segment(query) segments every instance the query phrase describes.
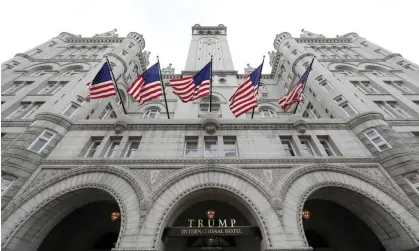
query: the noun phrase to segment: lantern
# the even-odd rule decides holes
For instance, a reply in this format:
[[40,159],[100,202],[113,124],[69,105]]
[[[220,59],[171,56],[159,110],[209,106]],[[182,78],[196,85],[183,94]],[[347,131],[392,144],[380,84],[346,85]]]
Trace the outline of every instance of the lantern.
[[303,218],[308,220],[309,219],[311,218],[311,212],[305,209],[302,211],[302,214]]
[[112,221],[116,221],[116,220],[120,219],[120,212],[112,212],[111,217]]
[[208,219],[213,219],[215,216],[215,210],[211,209],[210,208],[207,212],[207,215]]

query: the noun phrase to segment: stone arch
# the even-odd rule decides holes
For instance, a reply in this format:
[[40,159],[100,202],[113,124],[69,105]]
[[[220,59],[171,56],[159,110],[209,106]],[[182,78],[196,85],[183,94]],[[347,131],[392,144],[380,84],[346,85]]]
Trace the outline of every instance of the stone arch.
[[155,110],[156,108],[159,112],[159,114],[163,112],[167,112],[166,109],[166,108],[163,104],[159,103],[154,103],[150,104],[142,105],[140,112],[143,114],[140,116],[144,116],[146,112],[154,108]]
[[329,70],[334,71],[347,70],[353,72],[358,72],[357,66],[349,63],[332,63],[328,66],[329,68]]
[[[121,212],[121,226],[118,240],[117,247],[124,247],[131,246],[130,240],[130,236],[139,234],[140,222],[140,201],[147,189],[145,184],[138,179],[132,172],[126,169],[117,167],[83,167],[70,170],[49,179],[41,183],[23,194],[16,200],[7,206],[2,213],[2,248],[7,248],[7,250],[27,250],[23,246],[39,245],[48,232],[66,216],[79,206],[79,207],[93,201],[97,198],[104,197],[104,192],[98,196],[92,196],[91,192],[87,196],[79,198],[66,204],[60,204],[61,199],[66,198],[70,198],[75,195],[82,193],[83,189],[93,189],[96,191],[103,191],[117,202]],[[45,228],[40,231],[28,231],[35,227],[35,222],[37,227],[41,226]],[[24,237],[28,242],[23,241],[15,242],[15,238],[20,238]],[[47,217],[49,212],[54,212],[52,217]]]
[[146,249],[158,249],[161,245],[160,241],[164,228],[168,223],[173,215],[182,204],[182,199],[186,196],[203,189],[214,189],[223,190],[235,196],[251,212],[258,223],[265,241],[265,246],[270,247],[280,245],[281,239],[276,236],[283,227],[277,216],[275,208],[271,204],[275,200],[265,185],[261,183],[242,170],[236,168],[211,166],[205,166],[203,167],[194,167],[183,170],[163,182],[154,190],[150,197],[150,206],[141,229],[139,240],[140,240],[139,247]]
[[386,65],[385,65],[378,63],[362,63],[358,65],[358,66],[360,70],[374,70],[382,72],[387,73],[391,70],[392,70],[392,68]]
[[92,68],[91,67],[88,63],[78,63],[76,64],[72,63],[68,63],[70,64],[66,64],[62,65],[61,70],[60,68],[60,73],[62,73],[66,71],[73,70],[88,71]]
[[52,63],[40,63],[38,64],[34,64],[27,67],[22,70],[28,71],[27,72],[27,74],[31,74],[35,72],[44,70],[45,71],[58,71],[60,66],[58,64]]
[[279,107],[271,103],[260,103],[258,106],[257,111],[260,112],[264,109],[269,109],[273,111],[274,112],[275,112],[277,118],[278,116],[278,111],[280,111]]
[[[227,103],[227,99],[226,98],[223,94],[219,92],[213,91],[212,94],[213,98],[214,98],[218,99],[221,104],[225,104]],[[202,98],[197,102],[200,102],[206,98],[210,99],[209,98],[209,96]]]
[[[331,166],[311,166],[307,167],[301,167],[287,175],[284,181],[280,194],[283,204],[282,220],[284,225],[284,229],[294,236],[294,247],[308,246],[305,238],[301,214],[305,202],[310,195],[322,188],[332,189],[332,191],[348,191],[350,194],[343,199],[339,195],[334,192],[328,192],[328,198],[350,210],[367,224],[373,231],[388,250],[405,250],[391,245],[397,242],[406,243],[403,248],[416,247],[419,243],[419,211],[415,206],[402,195],[386,187],[379,182],[366,177],[354,171],[350,171],[346,168]],[[391,243],[390,237],[386,234],[390,232],[396,232],[399,238]],[[356,198],[357,204],[354,208],[349,202],[349,195]]]

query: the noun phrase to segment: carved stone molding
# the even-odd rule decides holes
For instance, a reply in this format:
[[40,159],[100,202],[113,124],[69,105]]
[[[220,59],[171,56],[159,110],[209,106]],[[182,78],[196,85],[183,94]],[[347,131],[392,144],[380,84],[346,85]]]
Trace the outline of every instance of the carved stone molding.
[[59,125],[68,130],[70,129],[73,123],[73,121],[61,115],[53,113],[47,112],[43,112],[38,114],[37,114],[34,119],[35,121],[38,120],[43,120],[51,122]]
[[114,130],[116,134],[119,134],[123,132],[127,129],[128,125],[125,121],[119,120],[115,122],[114,126]]
[[48,165],[104,165],[108,164],[119,165],[144,165],[151,164],[155,166],[167,164],[175,164],[190,165],[203,164],[207,165],[228,164],[241,165],[252,164],[256,165],[273,164],[277,165],[282,164],[294,165],[303,164],[311,164],[315,163],[319,164],[324,163],[354,163],[356,164],[361,163],[365,164],[367,163],[374,164],[379,163],[378,159],[374,157],[370,158],[334,157],[315,157],[311,158],[307,157],[279,157],[277,158],[183,158],[185,157],[177,158],[148,158],[128,159],[124,157],[118,158],[80,158],[58,159],[44,159],[41,164]]
[[266,238],[266,243],[270,248],[272,245],[271,236],[265,220],[262,215],[262,212],[260,212],[250,197],[235,188],[228,185],[218,184],[201,184],[191,187],[184,191],[175,198],[170,204],[168,208],[166,208],[162,216],[157,223],[157,227],[154,238],[153,243],[154,243],[153,248],[158,248],[159,244],[159,240],[163,230],[169,214],[173,212],[173,207],[186,195],[202,189],[209,188],[216,188],[225,190],[231,192],[239,197],[249,205],[255,213],[257,215],[259,223],[261,224],[260,229]]
[[345,174],[354,177],[367,183],[373,186],[382,191],[399,203],[410,213],[418,219],[419,219],[419,212],[416,207],[405,195],[401,194],[381,181],[371,177],[369,177],[358,171],[342,166],[326,164],[318,165],[303,166],[292,170],[285,176],[283,180],[278,182],[280,186],[279,196],[283,201],[287,193],[293,183],[297,181],[300,177],[313,172],[335,172]]
[[[309,196],[315,191],[321,188],[326,187],[338,187],[345,188],[363,195],[364,196],[373,201],[383,209],[387,212],[402,225],[407,232],[409,236],[417,242],[419,242],[419,238],[414,234],[414,232],[402,218],[395,212],[386,205],[384,204],[373,195],[369,193],[363,191],[354,186],[340,183],[341,182],[322,182],[314,185],[305,190],[304,194],[299,200],[299,204],[297,210],[297,217],[296,219],[298,223],[298,228],[300,236],[304,239],[306,245],[308,245],[307,241],[306,241],[302,218],[298,212],[302,212],[305,203]],[[404,208],[410,212],[409,208]]]
[[24,193],[18,198],[12,201],[3,209],[1,213],[1,217],[2,223],[15,211],[23,205],[23,204],[43,190],[63,180],[79,175],[87,173],[91,173],[95,172],[112,174],[117,176],[127,181],[134,190],[138,199],[139,200],[144,197],[144,193],[148,192],[147,186],[129,169],[113,166],[94,166],[90,167],[82,167],[73,169],[59,174],[40,183],[33,188],[28,191]]
[[[229,120],[221,119],[216,121],[220,130],[295,130],[294,124],[287,121],[275,121],[263,122],[257,121],[240,121],[240,123]],[[170,122],[162,121],[144,122],[146,121],[128,123],[126,131],[136,130],[134,131],[144,130],[203,130],[202,120],[196,119],[190,120],[180,121],[175,124]],[[309,130],[330,129],[337,130],[351,130],[348,124],[342,120],[337,119],[333,122],[317,121],[306,121],[306,129]],[[114,130],[114,124],[109,121],[99,122],[93,121],[90,123],[75,123],[70,130]]]
[[384,120],[384,116],[380,113],[376,112],[366,112],[357,115],[351,118],[348,122],[349,127],[352,129],[361,124],[362,123],[366,122],[366,121],[379,119],[380,120]]
[[217,119],[216,120],[216,115],[211,113],[203,116],[202,120],[201,125],[205,132],[209,134],[213,134],[219,129],[220,125]]
[[[120,230],[117,241],[116,246],[120,245],[121,238],[122,238],[125,232],[126,224],[126,215],[127,211],[126,210],[125,205],[120,197],[116,191],[112,188],[106,185],[92,184],[81,184],[83,185],[73,186],[69,188],[61,190],[49,197],[40,204],[35,207],[33,207],[31,211],[26,214],[24,219],[17,224],[16,223],[12,236],[6,236],[4,240],[1,245],[3,249],[10,243],[10,241],[14,239],[14,236],[17,232],[27,221],[31,217],[39,210],[46,205],[56,199],[70,192],[81,189],[90,188],[95,188],[103,190],[109,193],[115,199],[118,204],[121,213],[120,226]],[[6,220],[17,208],[7,215],[5,215],[4,211],[2,211],[2,222],[3,224]],[[35,196],[31,196],[27,199],[33,198]]]
[[[107,57],[105,56],[113,57],[118,60],[120,61],[123,66],[123,68],[122,75],[126,73],[128,69],[126,62],[118,55],[114,53],[107,53],[107,54],[103,56]],[[118,77],[116,76],[115,76],[116,78]]]
[[295,58],[293,65],[292,64],[292,69],[293,73],[297,75],[298,73],[296,71],[296,67],[298,63],[302,60],[307,57],[315,57],[315,55],[311,53],[305,53],[301,55],[296,59]]
[[300,133],[305,133],[305,132],[307,128],[307,122],[299,115],[292,115],[294,116],[290,116],[289,120],[292,124],[295,129]]
[[245,171],[239,168],[232,167],[218,166],[209,166],[204,166],[196,167],[196,166],[183,169],[173,175],[162,182],[151,192],[150,199],[155,202],[162,194],[174,184],[183,179],[189,176],[193,175],[197,173],[203,173],[212,172],[225,173],[236,177],[245,181],[251,185],[257,190],[266,198],[269,200],[273,197],[273,193],[271,191],[269,187],[262,183]]

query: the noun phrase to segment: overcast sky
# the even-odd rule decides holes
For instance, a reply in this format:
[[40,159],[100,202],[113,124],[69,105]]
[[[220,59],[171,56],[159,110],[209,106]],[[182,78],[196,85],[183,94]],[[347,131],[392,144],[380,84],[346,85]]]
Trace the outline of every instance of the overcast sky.
[[[103,33],[116,28],[120,36],[125,36],[132,31],[142,34],[146,42],[146,50],[151,51],[150,63],[154,63],[158,54],[163,67],[172,62],[177,74],[184,68],[191,37],[191,28],[194,24],[209,25],[223,24],[227,26],[227,34],[235,69],[241,73],[248,62],[255,67],[261,62],[263,54],[268,57],[267,52],[274,49],[273,42],[276,35],[282,32],[289,32],[295,37],[299,37],[302,29],[332,37],[355,31],[360,35],[392,52],[399,53],[409,60],[419,64],[418,34],[417,33],[419,0],[354,0],[348,1],[328,0],[254,1],[212,0],[208,1],[196,0],[152,0],[148,1],[132,0],[75,0],[67,1],[35,0],[1,1],[1,20],[3,37],[0,48],[0,62],[8,61],[17,53],[26,51],[46,41],[64,31],[83,36],[91,36],[97,33]],[[270,73],[269,65],[265,64],[264,73]]]

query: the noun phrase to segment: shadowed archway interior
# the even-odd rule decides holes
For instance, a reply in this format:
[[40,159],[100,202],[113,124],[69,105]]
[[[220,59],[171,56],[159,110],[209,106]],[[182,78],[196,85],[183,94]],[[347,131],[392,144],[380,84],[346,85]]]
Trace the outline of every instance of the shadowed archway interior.
[[82,250],[89,251],[109,251],[114,248],[118,238],[120,227],[120,220],[111,221],[111,213],[119,210],[117,203],[113,201],[101,201],[90,203],[79,208],[74,211],[57,224],[50,232],[43,241],[37,251],[53,251],[57,250],[64,251]]
[[[190,251],[199,250],[229,250],[233,251],[240,250],[249,250],[256,251],[260,250],[260,239],[255,236],[206,236],[202,237],[198,236],[184,237],[170,237],[165,239],[165,251],[186,250]],[[253,226],[240,211],[233,206],[224,201],[212,200],[204,200],[191,205],[175,219],[171,227],[188,227],[191,223],[190,219],[194,220],[192,224],[196,224],[198,219],[208,220],[207,213],[209,209],[215,210],[215,219],[235,219],[235,226]]]
[[[309,214],[305,215],[310,217],[303,218],[303,222],[304,230],[308,244],[313,248],[313,251],[356,251],[360,250],[379,251],[387,251],[377,236],[368,224],[377,223],[371,216],[365,215],[371,212],[371,208],[366,208],[361,200],[351,200],[355,198],[361,199],[361,196],[356,197],[354,192],[340,188],[322,188],[312,194],[308,199],[304,205],[304,210],[308,210]],[[370,222],[366,222],[359,217],[362,210],[364,220],[367,216]],[[357,211],[352,212],[352,208],[357,208]],[[346,205],[353,205],[349,209]],[[346,197],[346,201],[341,199]],[[342,196],[346,194],[351,196]],[[375,216],[377,220],[378,213]]]

